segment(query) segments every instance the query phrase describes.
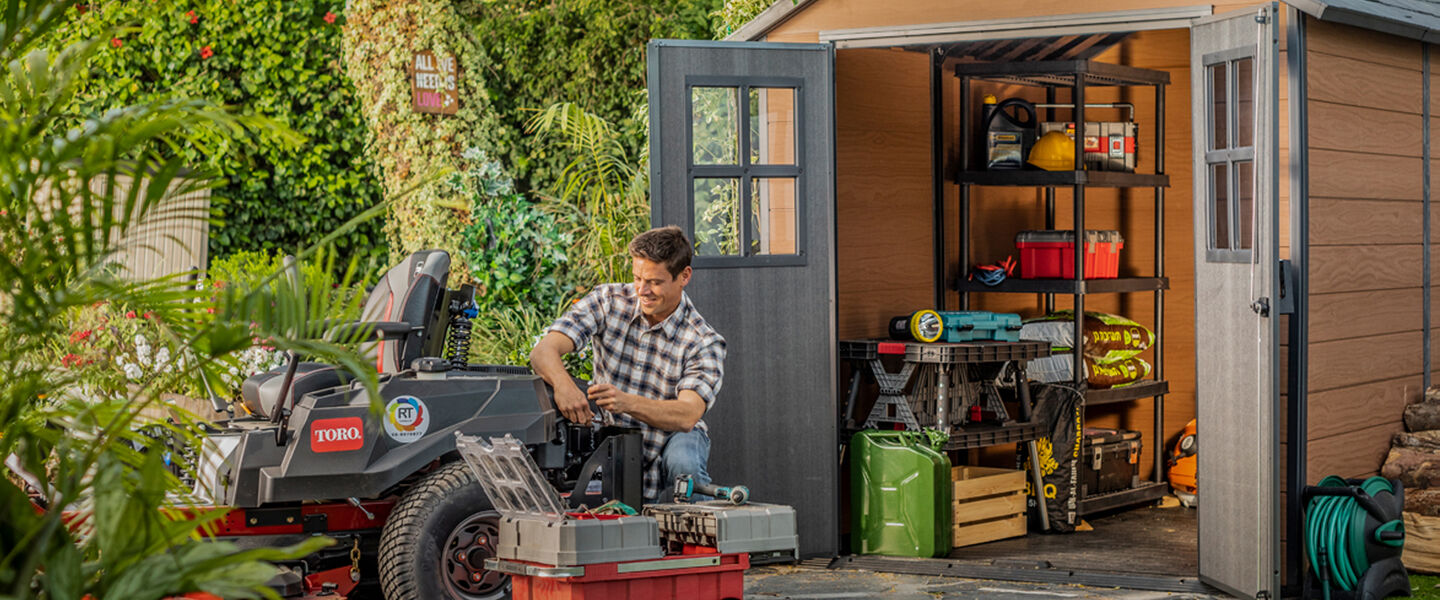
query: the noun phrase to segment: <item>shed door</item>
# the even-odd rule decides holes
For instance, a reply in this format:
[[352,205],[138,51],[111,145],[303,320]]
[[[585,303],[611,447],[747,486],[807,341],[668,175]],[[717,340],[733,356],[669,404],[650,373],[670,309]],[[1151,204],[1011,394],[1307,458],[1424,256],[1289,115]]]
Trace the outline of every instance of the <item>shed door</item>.
[[1276,279],[1278,254],[1278,140],[1278,69],[1277,4],[1265,5],[1196,21],[1191,34],[1192,101],[1194,152],[1198,438],[1204,446],[1199,455],[1199,556],[1201,580],[1242,597],[1277,596],[1279,589],[1279,479],[1277,353]]
[[705,417],[712,439],[710,472],[717,485],[748,485],[755,501],[795,506],[802,555],[834,554],[838,538],[838,482],[834,218],[833,49],[831,45],[654,40],[648,45],[652,224],[684,227],[695,245],[694,275],[686,291],[700,312],[728,341],[723,384],[714,407]]

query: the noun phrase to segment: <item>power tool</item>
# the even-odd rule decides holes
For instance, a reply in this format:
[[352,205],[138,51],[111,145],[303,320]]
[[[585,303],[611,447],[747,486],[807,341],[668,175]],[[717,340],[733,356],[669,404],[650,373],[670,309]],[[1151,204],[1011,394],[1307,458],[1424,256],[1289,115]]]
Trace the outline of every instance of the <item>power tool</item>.
[[747,503],[749,494],[748,488],[742,485],[731,486],[727,487],[710,484],[698,484],[691,475],[686,474],[676,477],[674,491],[674,499],[678,502],[688,502],[695,494],[706,495],[726,499],[734,505],[743,505]]

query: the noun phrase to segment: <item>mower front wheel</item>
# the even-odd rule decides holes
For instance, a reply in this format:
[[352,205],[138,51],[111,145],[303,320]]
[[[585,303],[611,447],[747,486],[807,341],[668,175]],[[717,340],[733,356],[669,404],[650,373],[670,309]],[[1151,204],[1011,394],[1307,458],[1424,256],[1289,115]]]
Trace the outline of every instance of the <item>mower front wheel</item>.
[[382,532],[379,551],[380,581],[386,600],[496,600],[509,597],[511,586],[509,576],[484,569],[484,559],[495,557],[499,516],[468,466],[463,462],[452,462],[432,472],[406,493],[395,507]]

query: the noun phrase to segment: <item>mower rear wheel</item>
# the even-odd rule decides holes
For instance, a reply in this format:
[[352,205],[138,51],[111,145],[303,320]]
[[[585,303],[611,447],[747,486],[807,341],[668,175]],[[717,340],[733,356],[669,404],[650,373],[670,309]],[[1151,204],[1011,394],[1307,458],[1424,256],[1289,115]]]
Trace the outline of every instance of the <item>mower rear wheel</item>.
[[453,462],[435,470],[407,492],[395,507],[382,532],[379,551],[380,581],[386,600],[491,600],[509,597],[511,587],[510,576],[484,569],[484,560],[495,556],[499,516],[465,462]]

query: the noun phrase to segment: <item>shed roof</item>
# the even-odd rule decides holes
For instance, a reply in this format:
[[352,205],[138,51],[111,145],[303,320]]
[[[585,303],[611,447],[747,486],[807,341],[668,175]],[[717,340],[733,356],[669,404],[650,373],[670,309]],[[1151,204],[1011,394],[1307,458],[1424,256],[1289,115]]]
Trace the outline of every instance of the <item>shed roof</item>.
[[[1320,20],[1335,22],[1378,31],[1394,35],[1430,42],[1440,41],[1440,0],[1283,0],[1288,4]],[[816,5],[819,0],[776,0],[770,7],[725,38],[736,41],[755,41],[763,39],[768,33],[793,16]]]

